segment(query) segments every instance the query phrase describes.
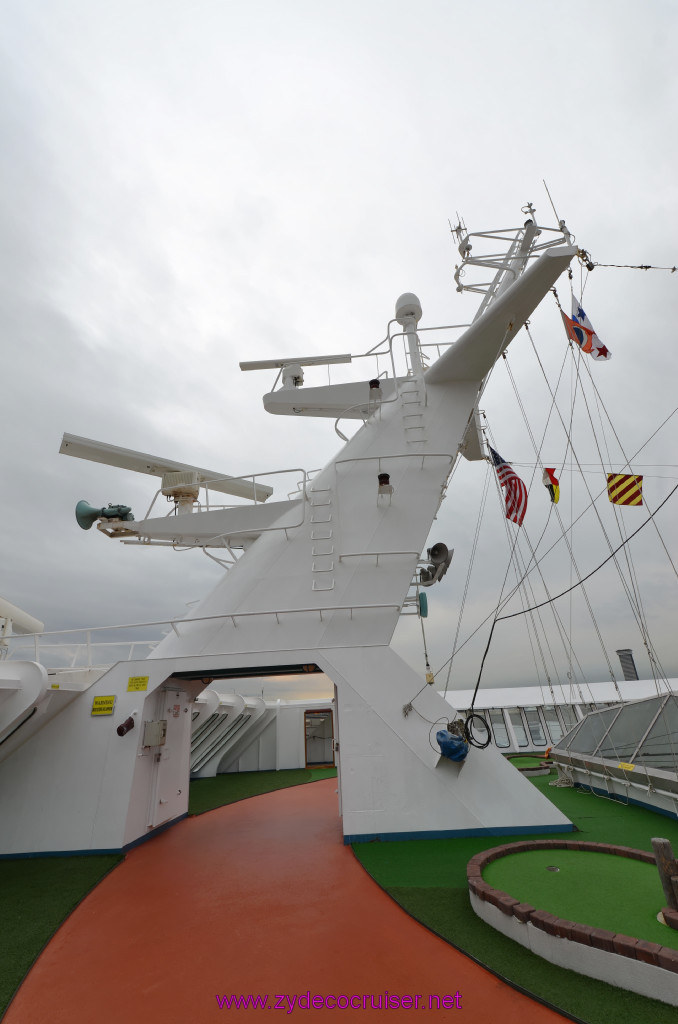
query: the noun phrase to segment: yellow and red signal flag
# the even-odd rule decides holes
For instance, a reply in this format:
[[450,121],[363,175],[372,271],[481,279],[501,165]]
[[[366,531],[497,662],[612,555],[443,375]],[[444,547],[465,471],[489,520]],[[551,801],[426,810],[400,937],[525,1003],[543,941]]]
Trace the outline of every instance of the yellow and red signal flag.
[[642,475],[622,474],[607,474],[607,489],[610,502],[622,505],[634,505],[638,506],[643,504],[642,495]]
[[545,468],[543,474],[543,483],[549,492],[552,503],[557,504],[559,500],[559,482],[555,475],[555,469]]

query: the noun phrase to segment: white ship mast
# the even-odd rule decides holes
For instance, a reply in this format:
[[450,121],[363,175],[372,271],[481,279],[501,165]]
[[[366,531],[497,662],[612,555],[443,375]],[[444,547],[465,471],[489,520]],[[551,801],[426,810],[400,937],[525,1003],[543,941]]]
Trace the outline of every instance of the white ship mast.
[[[62,802],[70,782],[89,772],[101,780],[80,806],[81,837],[75,848],[120,848],[185,812],[190,734],[188,703],[211,678],[264,666],[317,665],[335,685],[338,715],[339,791],[345,841],[390,837],[570,829],[569,823],[538,791],[509,768],[495,749],[473,750],[462,767],[441,757],[430,741],[436,729],[450,717],[450,706],[408,666],[389,646],[413,581],[419,580],[423,549],[457,457],[483,458],[475,423],[476,403],[490,369],[577,252],[564,225],[547,235],[530,216],[521,229],[470,234],[456,228],[462,262],[456,276],[458,286],[483,293],[483,301],[474,322],[427,370],[419,338],[422,310],[416,295],[401,296],[385,350],[393,368],[391,376],[318,387],[303,387],[303,365],[350,360],[348,356],[279,359],[269,364],[241,364],[243,369],[278,368],[283,386],[263,396],[266,410],[279,415],[363,419],[361,428],[311,481],[304,473],[300,492],[287,499],[225,509],[193,504],[207,472],[182,465],[179,475],[194,472],[193,491],[172,492],[169,478],[163,480],[163,493],[177,493],[177,515],[135,521],[90,513],[108,534],[136,543],[161,543],[223,549],[233,564],[215,588],[158,646],[147,661],[115,666],[88,691],[86,706],[62,722],[61,741],[72,744],[68,756],[58,753],[60,735],[53,727],[41,770],[27,757],[12,758],[7,765],[23,802],[32,802],[37,787],[50,799]],[[174,745],[154,746],[133,726],[121,737],[100,727],[96,744],[90,713],[91,696],[115,697],[115,723],[167,724]],[[27,848],[37,840],[29,825],[15,829],[12,848]],[[46,849],[64,848],[66,829],[55,824]],[[410,372],[396,374],[395,350],[404,343]],[[473,246],[497,241],[504,253],[475,256]],[[465,276],[490,270],[490,281],[465,281]],[[439,576],[435,563],[428,572],[429,583]]]

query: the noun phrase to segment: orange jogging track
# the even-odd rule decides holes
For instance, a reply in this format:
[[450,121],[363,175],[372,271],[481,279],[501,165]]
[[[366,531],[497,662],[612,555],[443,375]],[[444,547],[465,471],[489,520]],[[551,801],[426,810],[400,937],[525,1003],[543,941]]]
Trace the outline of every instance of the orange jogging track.
[[[262,1009],[220,1009],[217,996],[269,996],[265,1020],[352,1020],[407,1022],[439,1019],[440,1010],[429,1009],[429,996],[458,995],[465,1024],[560,1024],[565,1018],[512,989],[409,917],[372,881],[342,841],[335,794],[336,780],[329,779],[252,798],[186,820],[134,850],[74,911],[41,954],[7,1011],[4,1024],[214,1024],[261,1019]],[[272,1019],[266,1016],[283,997],[305,996],[353,997],[353,1009],[304,1008],[284,1002]],[[420,995],[419,1008],[371,1009],[387,991],[395,995]],[[445,1020],[456,1009],[445,1009]]]

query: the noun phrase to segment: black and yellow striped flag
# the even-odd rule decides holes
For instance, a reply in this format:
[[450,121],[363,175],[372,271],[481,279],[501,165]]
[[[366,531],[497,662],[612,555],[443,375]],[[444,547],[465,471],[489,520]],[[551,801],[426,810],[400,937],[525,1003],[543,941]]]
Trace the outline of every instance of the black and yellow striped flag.
[[614,504],[639,506],[643,504],[642,495],[642,475],[620,474],[607,474],[607,488],[609,500]]

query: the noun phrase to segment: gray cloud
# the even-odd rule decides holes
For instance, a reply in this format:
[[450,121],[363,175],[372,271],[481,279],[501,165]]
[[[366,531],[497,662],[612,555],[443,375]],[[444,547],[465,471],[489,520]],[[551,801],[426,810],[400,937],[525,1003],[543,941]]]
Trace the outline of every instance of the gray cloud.
[[[61,433],[67,431],[236,473],[295,465],[320,466],[339,447],[330,422],[266,419],[259,396],[272,383],[259,374],[239,374],[237,360],[297,352],[361,351],[377,343],[401,291],[417,290],[429,325],[471,319],[475,300],[455,295],[452,274],[457,257],[446,227],[458,209],[476,230],[521,222],[520,207],[530,198],[544,223],[553,218],[540,180],[546,178],[559,211],[596,261],[675,264],[675,145],[671,132],[676,88],[670,43],[678,17],[671,4],[605,6],[575,1],[565,13],[533,1],[516,11],[497,1],[474,7],[431,1],[418,5],[347,2],[336,10],[297,0],[283,7],[269,0],[244,7],[214,2],[96,5],[78,0],[60,6],[34,0],[6,5],[0,119],[3,134],[0,251],[3,456],[5,495],[0,514],[1,593],[44,619],[48,628],[171,617],[213,585],[220,571],[197,552],[137,551],[76,530],[71,510],[81,496],[96,504],[122,500],[143,510],[155,489],[147,479],[58,456]],[[585,282],[586,309],[614,356],[609,366],[591,368],[627,450],[640,445],[674,404],[676,276],[599,268]],[[438,665],[448,656],[456,625],[485,466],[463,464],[433,533],[456,548],[454,569],[432,594],[431,649]],[[678,673],[670,609],[675,606],[675,578],[650,526],[633,546],[647,616],[668,672]],[[497,599],[508,551],[497,497],[491,493],[461,635],[476,627]],[[504,365],[498,367],[482,402],[502,454],[528,472],[536,460]],[[608,649],[641,645],[631,616],[608,569],[590,587]],[[486,671],[488,682],[533,681],[536,671],[523,627],[501,624]],[[523,333],[512,345],[509,362],[539,433],[550,407],[531,346]],[[676,426],[673,420],[643,454],[648,501],[657,505],[676,479]],[[550,298],[533,319],[533,333],[551,373],[558,372],[565,340]],[[573,603],[573,643],[590,679],[605,678],[608,669],[584,611]],[[584,573],[607,553],[597,525],[575,528],[575,554]],[[453,681],[466,686],[474,679],[487,630],[455,662]],[[578,407],[574,444],[583,462],[597,459],[585,410]],[[558,549],[546,564],[554,591],[570,584],[569,565]],[[397,640],[413,663],[421,667],[420,639],[407,619]],[[677,565],[678,554],[672,505],[657,517]],[[527,526],[531,538],[546,514],[536,479]],[[554,460],[565,457],[563,432],[553,427],[546,442]],[[569,670],[561,642],[553,640],[558,673]],[[587,500],[577,484],[574,512]],[[561,506],[570,513],[567,480]],[[568,368],[562,398],[570,399]]]

